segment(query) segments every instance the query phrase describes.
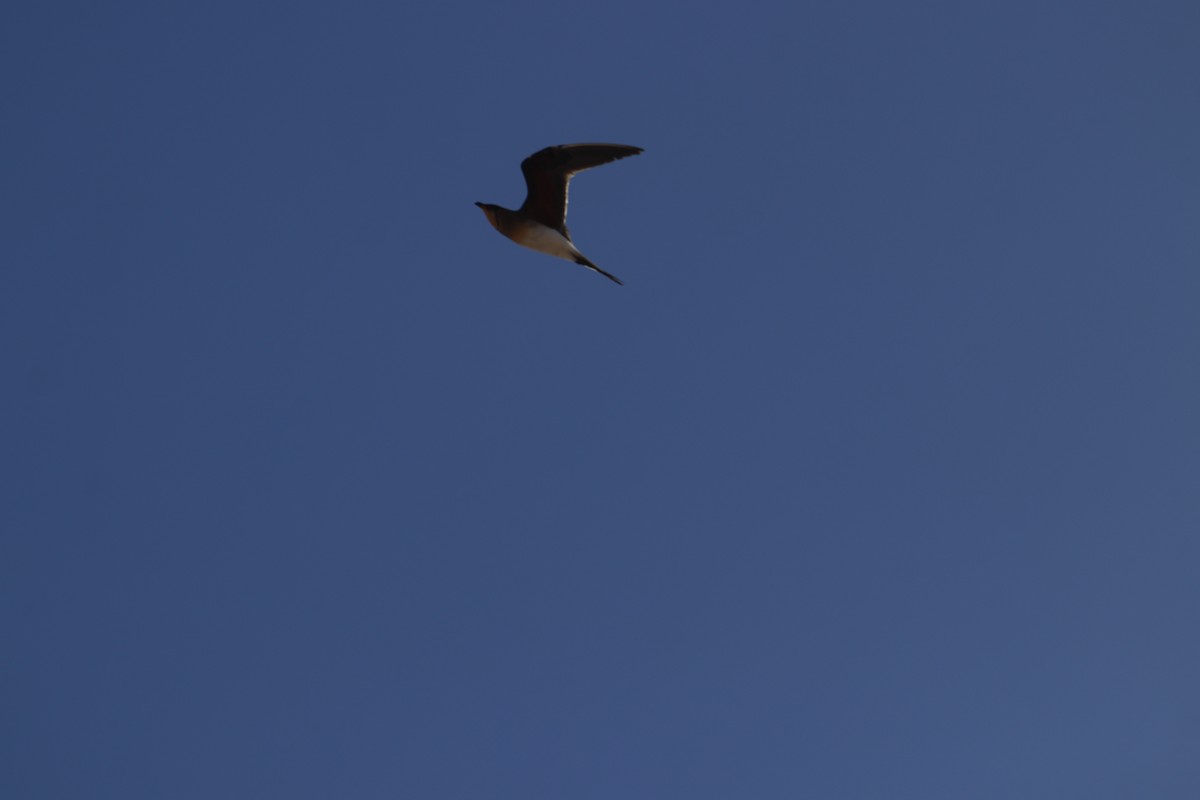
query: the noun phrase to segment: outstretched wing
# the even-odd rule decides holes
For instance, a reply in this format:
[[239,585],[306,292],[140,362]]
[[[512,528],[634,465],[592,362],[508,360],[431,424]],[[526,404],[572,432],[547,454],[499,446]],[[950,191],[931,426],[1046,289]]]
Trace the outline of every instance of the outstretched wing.
[[558,231],[570,239],[565,222],[567,211],[569,182],[573,174],[616,160],[641,153],[643,148],[625,145],[596,143],[582,143],[547,147],[526,158],[520,165],[529,190],[519,213]]

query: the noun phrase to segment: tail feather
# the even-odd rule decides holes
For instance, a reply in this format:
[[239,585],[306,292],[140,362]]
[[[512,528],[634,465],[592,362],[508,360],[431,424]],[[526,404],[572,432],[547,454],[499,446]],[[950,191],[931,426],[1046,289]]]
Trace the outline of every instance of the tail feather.
[[619,285],[623,285],[622,281],[613,275],[599,267],[581,254],[578,254],[575,259],[576,263],[586,267],[604,276]]

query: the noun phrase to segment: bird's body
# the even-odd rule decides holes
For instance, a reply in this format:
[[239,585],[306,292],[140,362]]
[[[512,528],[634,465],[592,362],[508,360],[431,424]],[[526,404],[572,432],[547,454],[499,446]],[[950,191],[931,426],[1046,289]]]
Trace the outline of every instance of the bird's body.
[[591,262],[573,244],[566,223],[569,181],[573,175],[587,169],[642,152],[642,148],[612,144],[574,144],[547,147],[526,158],[521,165],[527,186],[527,196],[521,208],[515,211],[492,204],[477,203],[491,224],[501,233],[515,242],[531,249],[578,263],[620,284],[620,280]]

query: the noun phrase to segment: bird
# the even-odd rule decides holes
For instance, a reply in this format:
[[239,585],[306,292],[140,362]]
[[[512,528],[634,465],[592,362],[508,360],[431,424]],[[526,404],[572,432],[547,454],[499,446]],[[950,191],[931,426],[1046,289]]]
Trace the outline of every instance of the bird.
[[566,224],[569,182],[579,172],[620,159],[643,153],[643,148],[628,145],[597,143],[581,143],[548,146],[522,160],[521,167],[527,187],[527,195],[521,207],[515,211],[494,204],[475,202],[492,226],[504,236],[523,246],[579,264],[604,276],[621,286],[623,282],[591,261],[575,247]]

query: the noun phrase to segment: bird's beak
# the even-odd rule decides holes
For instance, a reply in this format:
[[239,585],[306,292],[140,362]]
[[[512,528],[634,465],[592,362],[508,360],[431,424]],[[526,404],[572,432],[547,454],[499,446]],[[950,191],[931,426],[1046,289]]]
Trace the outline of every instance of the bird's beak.
[[498,226],[494,208],[487,205],[487,204],[476,202],[475,204],[484,214],[490,224],[498,230],[500,230],[499,226]]

